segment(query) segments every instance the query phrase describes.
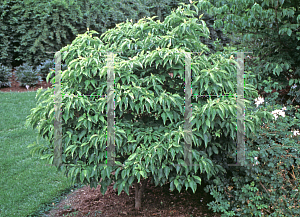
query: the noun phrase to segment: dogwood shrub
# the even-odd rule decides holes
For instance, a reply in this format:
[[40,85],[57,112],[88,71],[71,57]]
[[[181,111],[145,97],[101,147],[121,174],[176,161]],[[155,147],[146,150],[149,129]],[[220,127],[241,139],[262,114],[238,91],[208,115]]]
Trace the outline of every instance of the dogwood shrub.
[[[100,38],[92,36],[96,31],[89,31],[79,36],[69,45],[61,49],[62,58],[69,67],[61,74],[62,93],[71,97],[62,97],[62,164],[58,169],[64,169],[67,176],[75,183],[84,183],[96,188],[99,183],[103,195],[112,181],[120,194],[123,189],[129,195],[129,186],[135,185],[135,208],[141,208],[141,196],[148,177],[157,186],[169,183],[171,191],[191,188],[195,192],[202,179],[218,176],[223,176],[228,168],[229,156],[236,148],[236,140],[237,103],[235,97],[217,97],[211,95],[236,94],[237,62],[231,57],[217,53],[204,55],[211,52],[206,45],[200,42],[200,37],[208,37],[209,32],[204,21],[193,16],[199,11],[196,6],[194,12],[189,6],[183,4],[161,23],[150,18],[142,19],[136,24],[130,22],[122,23],[102,34]],[[32,154],[36,152],[53,165],[54,155],[53,117],[54,108],[54,89],[49,89],[44,92],[38,91],[37,95],[40,103],[27,118],[27,123],[38,128],[39,134],[50,143],[44,144],[32,144]],[[107,103],[106,95],[108,70],[107,61],[107,52],[114,52],[115,94],[115,166],[103,165],[106,159]],[[184,161],[184,142],[185,68],[186,52],[196,52],[191,55],[191,68],[193,93],[199,95],[191,99],[193,106],[191,122],[192,128],[192,143],[190,159],[193,165],[188,167]],[[267,112],[259,112],[254,115],[248,113],[245,118],[245,131],[248,136],[260,122],[262,116],[271,118],[272,114]],[[259,96],[253,86],[246,83],[244,86],[245,98]],[[246,108],[250,101],[244,99]],[[202,95],[209,95],[212,97],[199,97]]]

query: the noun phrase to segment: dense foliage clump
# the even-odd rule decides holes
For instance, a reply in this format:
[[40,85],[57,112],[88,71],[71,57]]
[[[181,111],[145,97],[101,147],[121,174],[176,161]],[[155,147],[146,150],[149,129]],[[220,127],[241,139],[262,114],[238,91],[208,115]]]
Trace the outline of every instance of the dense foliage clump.
[[29,65],[28,63],[25,63],[18,67],[16,67],[15,76],[16,74],[16,80],[21,84],[19,85],[25,87],[27,84],[30,88],[31,87],[42,81],[42,77],[38,75],[38,73],[35,69],[34,71],[34,67]]
[[11,86],[11,82],[8,80],[11,78],[12,74],[12,72],[10,68],[5,66],[1,64],[0,65],[0,87],[7,86],[11,87],[9,86]]
[[[142,19],[136,24],[129,22],[118,24],[116,28],[109,30],[101,36],[106,45],[98,38],[91,35],[96,31],[90,31],[76,38],[72,43],[61,50],[63,60],[67,63],[68,69],[62,73],[62,94],[82,96],[82,97],[65,97],[62,102],[63,120],[62,159],[67,168],[67,173],[73,182],[89,183],[94,188],[100,181],[102,193],[114,180],[119,193],[124,189],[128,194],[129,185],[136,184],[136,190],[139,191],[137,184],[149,178],[158,186],[170,182],[171,190],[177,189],[181,191],[182,187],[190,188],[195,192],[197,184],[201,184],[201,176],[205,175],[208,179],[217,174],[226,172],[221,161],[212,161],[212,154],[233,152],[235,146],[233,142],[236,136],[236,99],[211,97],[209,100],[202,97],[193,97],[192,136],[193,145],[191,155],[192,166],[185,166],[183,149],[184,143],[183,133],[184,115],[184,85],[186,52],[199,52],[191,55],[192,73],[193,78],[192,83],[194,93],[200,95],[213,95],[232,94],[237,91],[234,82],[236,75],[236,62],[227,55],[216,54],[204,55],[211,51],[198,39],[209,36],[209,32],[203,20],[193,17],[196,12],[185,5],[180,7],[161,23],[150,18]],[[98,166],[106,161],[106,133],[107,127],[106,108],[107,100],[103,97],[107,92],[107,56],[109,51],[114,52],[115,94],[115,157],[122,159],[114,166]],[[48,90],[40,96],[49,103],[43,106],[39,105],[27,119],[35,127],[40,123],[38,127],[40,134],[46,136],[50,143],[44,146],[37,145],[34,150],[44,154],[51,164],[53,160],[53,118],[52,114],[53,110],[53,90]],[[250,121],[247,116],[246,128],[248,136],[258,118],[250,115],[256,121]],[[245,84],[245,95],[257,96],[252,85]],[[136,196],[136,207],[140,207],[140,198]],[[226,144],[217,137],[225,138]],[[92,95],[101,97],[84,97],[86,95]],[[110,175],[115,170],[115,176]],[[173,73],[172,78],[168,73]]]
[[[170,184],[170,189],[181,191],[182,187],[190,188],[195,192],[198,184],[205,184],[207,189],[216,200],[208,205],[214,210],[223,212],[225,216],[259,216],[263,214],[272,216],[295,215],[300,211],[297,205],[299,186],[299,142],[297,135],[291,137],[291,130],[299,129],[299,117],[295,103],[299,96],[297,88],[291,91],[295,96],[293,101],[286,101],[286,118],[275,122],[271,110],[280,108],[278,94],[274,92],[266,98],[266,105],[262,107],[255,107],[254,100],[258,96],[257,89],[264,86],[266,92],[271,92],[270,88],[286,84],[282,64],[292,73],[289,85],[296,83],[298,70],[296,54],[287,63],[275,62],[269,72],[265,74],[275,57],[264,57],[255,51],[258,58],[246,66],[244,91],[245,97],[245,105],[246,167],[229,167],[236,148],[236,130],[237,103],[235,97],[219,97],[214,95],[236,94],[237,62],[233,59],[234,53],[226,52],[230,48],[224,47],[223,52],[214,51],[201,42],[211,34],[201,17],[194,17],[201,10],[220,6],[219,0],[214,7],[207,1],[202,1],[195,5],[181,5],[162,21],[153,21],[153,18],[141,19],[136,23],[127,21],[103,33],[100,38],[91,36],[97,31],[89,31],[79,36],[69,45],[61,49],[62,59],[69,66],[62,74],[62,93],[72,97],[62,97],[62,164],[59,169],[65,169],[66,175],[75,183],[90,184],[91,188],[100,184],[103,195],[108,186],[114,181],[119,194],[123,190],[128,194],[129,186],[135,184],[136,194],[136,208],[141,207],[141,197],[145,182],[149,177],[157,185]],[[35,144],[32,153],[37,152],[52,165],[54,159],[53,112],[54,102],[53,89],[37,93],[40,103],[28,117],[28,124],[38,128],[39,135],[49,140],[48,144]],[[108,94],[107,79],[109,68],[107,62],[111,57],[109,52],[113,52],[115,80],[114,86],[115,92],[115,152],[116,166],[103,165],[106,159],[107,100],[104,96]],[[192,143],[190,159],[194,166],[187,166],[184,161],[184,131],[185,115],[190,108],[184,109],[186,58],[191,51],[191,68],[193,93],[199,97],[188,95],[192,103]],[[257,12],[267,19],[270,15],[262,10],[266,3],[257,4],[249,9],[250,0],[240,4],[232,0],[216,11],[220,13],[225,12],[234,5],[233,9],[238,10],[235,15],[226,15],[216,20],[216,24],[229,24],[224,28],[228,31],[233,18],[238,24],[238,17],[244,15],[239,25],[251,23]],[[250,42],[243,41],[235,51],[246,51]],[[275,79],[270,73],[279,77],[279,81],[272,83]],[[291,32],[292,41],[296,44],[296,37]],[[277,40],[273,34],[268,43]],[[213,42],[220,49],[221,45],[217,40]],[[273,0],[269,5],[278,9]],[[249,20],[244,13],[251,13]],[[253,29],[262,24],[256,22]],[[258,31],[263,34],[272,34],[268,32]],[[289,34],[290,30],[282,30],[279,34],[285,31]],[[277,61],[285,61],[283,57]],[[299,21],[292,18],[291,22]],[[293,52],[297,52],[294,45]],[[92,95],[98,97],[85,97]]]

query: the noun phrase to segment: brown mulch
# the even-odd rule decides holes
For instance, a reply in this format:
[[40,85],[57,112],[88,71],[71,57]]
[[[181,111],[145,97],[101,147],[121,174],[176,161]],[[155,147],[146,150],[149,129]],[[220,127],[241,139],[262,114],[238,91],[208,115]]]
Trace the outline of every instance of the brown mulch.
[[49,212],[42,216],[43,217],[76,216],[77,217],[90,216],[105,216],[109,217],[122,216],[159,216],[194,217],[199,216],[216,217],[220,217],[221,214],[214,213],[205,205],[211,201],[212,201],[212,197],[208,194],[198,185],[198,189],[194,195],[191,189],[185,190],[185,186],[180,193],[175,189],[172,193],[169,189],[169,183],[161,187],[159,184],[156,188],[154,183],[151,184],[149,178],[144,192],[142,202],[142,206],[140,210],[135,210],[134,205],[135,201],[134,196],[135,191],[134,186],[129,188],[129,197],[123,190],[119,196],[117,189],[113,190],[114,183],[107,187],[107,191],[103,197],[100,191],[100,184],[96,189],[92,189],[88,186],[83,187],[70,194]]

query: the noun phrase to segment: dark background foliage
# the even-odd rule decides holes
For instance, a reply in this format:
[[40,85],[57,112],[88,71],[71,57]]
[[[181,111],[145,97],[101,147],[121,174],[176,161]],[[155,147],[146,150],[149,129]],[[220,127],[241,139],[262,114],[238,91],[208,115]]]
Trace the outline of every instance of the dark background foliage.
[[[26,62],[34,67],[36,67],[46,60],[53,59],[54,54],[49,52],[56,52],[73,41],[78,34],[83,34],[88,28],[97,31],[100,35],[109,29],[114,28],[116,24],[130,20],[137,22],[140,18],[158,16],[155,20],[159,19],[163,22],[164,18],[174,9],[177,8],[179,2],[189,3],[189,1],[167,0],[162,1],[154,0],[149,1],[143,0],[119,0],[115,1],[93,0],[67,1],[53,0],[49,1],[43,0],[7,0],[1,2],[0,9],[0,27],[0,37],[2,38],[0,46],[1,51],[0,58],[0,63],[6,66],[13,67],[19,66]],[[204,18],[211,32],[211,40],[208,40],[204,43],[208,44],[210,49],[213,49],[212,41],[219,37],[224,45],[231,40],[225,37],[220,29],[213,30],[212,26],[214,18],[205,13]]]
[[[247,64],[245,70],[251,71],[256,76],[254,83],[262,96],[267,97],[275,97],[275,103],[280,104],[284,104],[299,105],[300,99],[299,82],[296,90],[290,88],[299,81],[300,75],[300,36],[299,26],[300,20],[300,16],[299,1],[292,0],[282,1],[256,1],[248,0],[246,1],[232,0],[226,1],[214,1],[210,10],[210,14],[213,14],[220,25],[215,25],[225,30],[224,33],[233,33],[239,37],[239,48],[247,47],[248,51],[253,51],[253,56],[258,57],[247,60]],[[209,8],[208,0],[198,4],[204,9]]]

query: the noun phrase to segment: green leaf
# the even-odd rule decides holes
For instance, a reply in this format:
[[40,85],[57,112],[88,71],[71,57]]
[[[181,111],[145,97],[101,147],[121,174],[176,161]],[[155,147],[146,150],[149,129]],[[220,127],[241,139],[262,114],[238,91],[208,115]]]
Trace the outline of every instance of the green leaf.
[[185,184],[184,182],[186,189],[187,190],[189,186],[189,182],[186,180],[185,179]]
[[80,181],[83,182],[84,178],[84,174],[81,170],[80,177]]
[[133,182],[135,177],[134,176],[130,176],[130,178],[128,180],[129,185],[131,185]]
[[173,122],[173,112],[171,111],[170,111],[166,112],[166,113],[172,124]]
[[122,170],[121,175],[123,180],[124,179],[125,179],[126,174],[126,170]]
[[124,185],[123,181],[118,187],[118,194],[119,196],[122,191],[124,186]]
[[204,134],[204,135],[205,149],[207,146],[208,142],[208,138],[207,134]]
[[217,110],[217,112],[222,119],[223,121],[224,119],[224,117],[220,110]]
[[90,80],[86,80],[85,83],[86,87],[90,85],[91,81]]
[[111,172],[109,168],[106,168],[106,176],[110,179]]
[[197,176],[192,175],[194,176],[192,176],[198,184],[201,184],[201,178]]
[[173,180],[170,184],[170,190],[173,191],[175,187],[174,185],[174,181]]
[[174,182],[175,185],[178,190],[178,187],[179,183],[177,179],[175,179]]
[[208,128],[209,127],[205,124],[206,125],[202,125],[203,133],[204,134],[205,134]]
[[163,120],[164,125],[165,125],[167,116],[165,112],[164,111],[161,115],[161,116]]
[[203,172],[203,165],[201,161],[200,166],[200,170],[202,174]]
[[140,171],[141,176],[144,178],[146,178],[146,173],[144,171]]
[[179,184],[177,185],[177,189],[180,193],[181,192],[182,186],[183,185]]
[[163,147],[162,149],[161,147],[157,149],[157,154],[159,158],[160,163],[161,162],[164,155],[163,152]]
[[212,149],[215,154],[218,154],[218,150],[216,146],[214,145],[213,144]]
[[120,167],[115,171],[115,174],[116,180],[121,169],[121,167]]
[[[86,134],[87,130],[83,130],[79,135],[79,139],[80,141],[85,134]],[[83,145],[82,144],[82,146],[83,146]]]
[[137,175],[138,183],[140,183],[140,173],[135,174]]
[[197,188],[197,185],[195,181],[191,180],[189,181],[189,185],[193,191],[193,193],[195,193]]
[[228,107],[230,111],[233,116],[236,115],[233,110],[232,106],[230,105],[228,105]]
[[210,147],[208,147],[207,152],[208,150],[209,157],[211,157],[212,153],[212,148]]
[[130,171],[130,169],[126,169],[126,173],[127,177],[129,177]]
[[206,119],[206,124],[209,128],[210,126],[210,120],[208,119]]
[[223,107],[220,103],[219,106],[219,107],[222,112],[224,118],[225,115],[225,112]]
[[82,173],[84,174],[84,178],[85,176],[88,180],[89,181],[88,171],[87,170],[83,170]]
[[179,165],[176,165],[176,170],[177,174],[178,174],[181,168]]
[[176,155],[175,150],[173,148],[169,151],[171,152],[172,159],[174,162],[174,159]]
[[128,161],[130,161],[134,159],[136,157],[137,153],[133,153],[128,159]]
[[127,183],[126,182],[124,190],[127,195],[129,195],[129,184]]
[[167,165],[164,169],[164,172],[165,174],[167,180],[170,172],[170,169]]

